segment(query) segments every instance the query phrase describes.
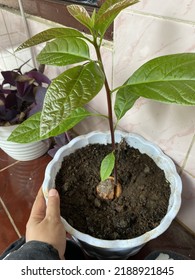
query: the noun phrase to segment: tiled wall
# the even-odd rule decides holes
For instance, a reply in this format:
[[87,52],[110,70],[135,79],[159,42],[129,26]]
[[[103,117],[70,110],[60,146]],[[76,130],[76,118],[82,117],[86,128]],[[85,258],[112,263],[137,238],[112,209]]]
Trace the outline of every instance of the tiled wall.
[[[114,86],[118,86],[128,78],[128,75],[134,71],[145,62],[152,58],[162,55],[185,52],[195,52],[195,20],[193,12],[195,9],[195,2],[188,0],[167,1],[159,0],[145,0],[121,13],[115,22],[114,43],[113,82]],[[145,99],[140,99],[135,106],[125,117],[120,124],[123,129],[138,133],[159,145],[175,162],[178,166],[182,168],[181,174],[183,181],[183,200],[181,209],[178,216],[180,220],[195,232],[195,221],[193,217],[195,213],[195,112],[195,108],[191,106],[186,107],[175,105],[160,104],[153,101],[149,101]]]
[[[140,3],[127,9],[121,13],[115,21],[114,26],[114,43],[106,42],[102,50],[105,67],[111,87],[115,87],[121,84],[142,64],[152,58],[161,55],[182,52],[191,52],[195,51],[195,20],[194,16],[195,2],[190,0],[165,1],[163,0],[142,0]],[[132,110],[126,114],[119,124],[119,128],[131,132],[137,133],[152,141],[160,146],[164,152],[170,156],[181,170],[181,174],[183,182],[182,207],[177,217],[195,233],[195,159],[195,108],[163,104],[158,103],[144,99],[139,99]],[[30,55],[29,51],[26,51],[14,54],[13,49],[26,38],[25,31],[22,19],[19,15],[13,14],[5,10],[0,10],[0,35],[2,40],[0,40],[0,69],[6,69],[20,65],[20,63],[28,59]],[[83,121],[80,125],[76,126],[77,132],[84,133],[97,129],[108,129],[107,123],[103,120],[99,118],[94,118]],[[50,22],[31,17],[27,17],[31,35],[33,35],[43,30],[55,25]],[[103,97],[104,93],[103,91],[89,103],[90,109],[106,114],[107,110]],[[64,68],[47,67],[46,72],[52,78],[61,72]],[[41,48],[35,48],[35,53]]]
[[[26,50],[16,54],[14,51],[18,45],[20,43],[27,38],[25,34],[25,28],[21,17],[14,13],[15,14],[13,14],[6,10],[0,9],[0,71],[5,70],[13,69],[17,68],[25,62],[30,58],[30,51]],[[24,70],[30,69],[33,65],[31,60],[24,68]],[[0,74],[0,81],[2,81],[2,77]]]

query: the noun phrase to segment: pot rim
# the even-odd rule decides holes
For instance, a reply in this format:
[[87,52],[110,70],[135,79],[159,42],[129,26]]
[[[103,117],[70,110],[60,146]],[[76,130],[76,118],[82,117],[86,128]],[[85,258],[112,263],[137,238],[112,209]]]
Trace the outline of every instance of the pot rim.
[[[178,212],[181,205],[181,200],[182,182],[180,177],[177,172],[174,162],[156,145],[137,134],[116,130],[115,135],[116,143],[124,137],[127,142],[131,142],[131,146],[135,147],[142,153],[146,153],[151,151],[152,156],[150,155],[161,169],[166,164],[165,174],[166,178],[170,183],[171,191],[168,210],[166,214],[157,227],[147,232],[140,236],[130,239],[122,239],[110,240],[100,239],[81,232],[72,227],[65,219],[61,217],[66,230],[69,233],[81,241],[89,244],[93,246],[110,249],[117,248],[137,247],[155,238],[164,232],[168,228]],[[95,131],[84,135],[79,136],[70,141],[68,144],[60,148],[46,168],[44,181],[42,186],[44,195],[47,203],[48,194],[48,190],[54,186],[55,181],[50,174],[56,175],[61,166],[62,158],[81,147],[78,143],[81,141],[84,144],[89,144],[102,142],[99,144],[110,143],[110,131]],[[144,144],[144,148],[135,146],[139,144],[139,146]],[[99,141],[95,140],[97,136]]]

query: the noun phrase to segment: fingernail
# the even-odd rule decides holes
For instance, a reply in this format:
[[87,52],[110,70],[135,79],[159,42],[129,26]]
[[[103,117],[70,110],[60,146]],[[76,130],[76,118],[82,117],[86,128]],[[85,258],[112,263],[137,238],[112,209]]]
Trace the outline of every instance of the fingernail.
[[55,189],[50,189],[49,192],[49,196],[57,196],[58,194],[57,190]]

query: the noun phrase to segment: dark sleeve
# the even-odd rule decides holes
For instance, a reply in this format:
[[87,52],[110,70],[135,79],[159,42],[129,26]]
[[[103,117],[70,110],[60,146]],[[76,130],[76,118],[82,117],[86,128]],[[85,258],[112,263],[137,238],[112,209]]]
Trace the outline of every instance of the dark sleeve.
[[30,241],[26,243],[21,247],[17,250],[11,253],[5,257],[5,260],[60,260],[58,252],[53,246],[47,243],[38,241]]

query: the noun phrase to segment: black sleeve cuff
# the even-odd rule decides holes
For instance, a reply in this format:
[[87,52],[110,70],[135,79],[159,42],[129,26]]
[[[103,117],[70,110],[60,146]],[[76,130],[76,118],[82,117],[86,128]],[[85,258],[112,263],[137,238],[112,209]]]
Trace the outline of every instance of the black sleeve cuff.
[[26,243],[22,246],[22,247],[15,251],[9,254],[5,259],[6,260],[60,260],[60,258],[57,250],[51,245],[47,243],[39,241],[30,241]]

